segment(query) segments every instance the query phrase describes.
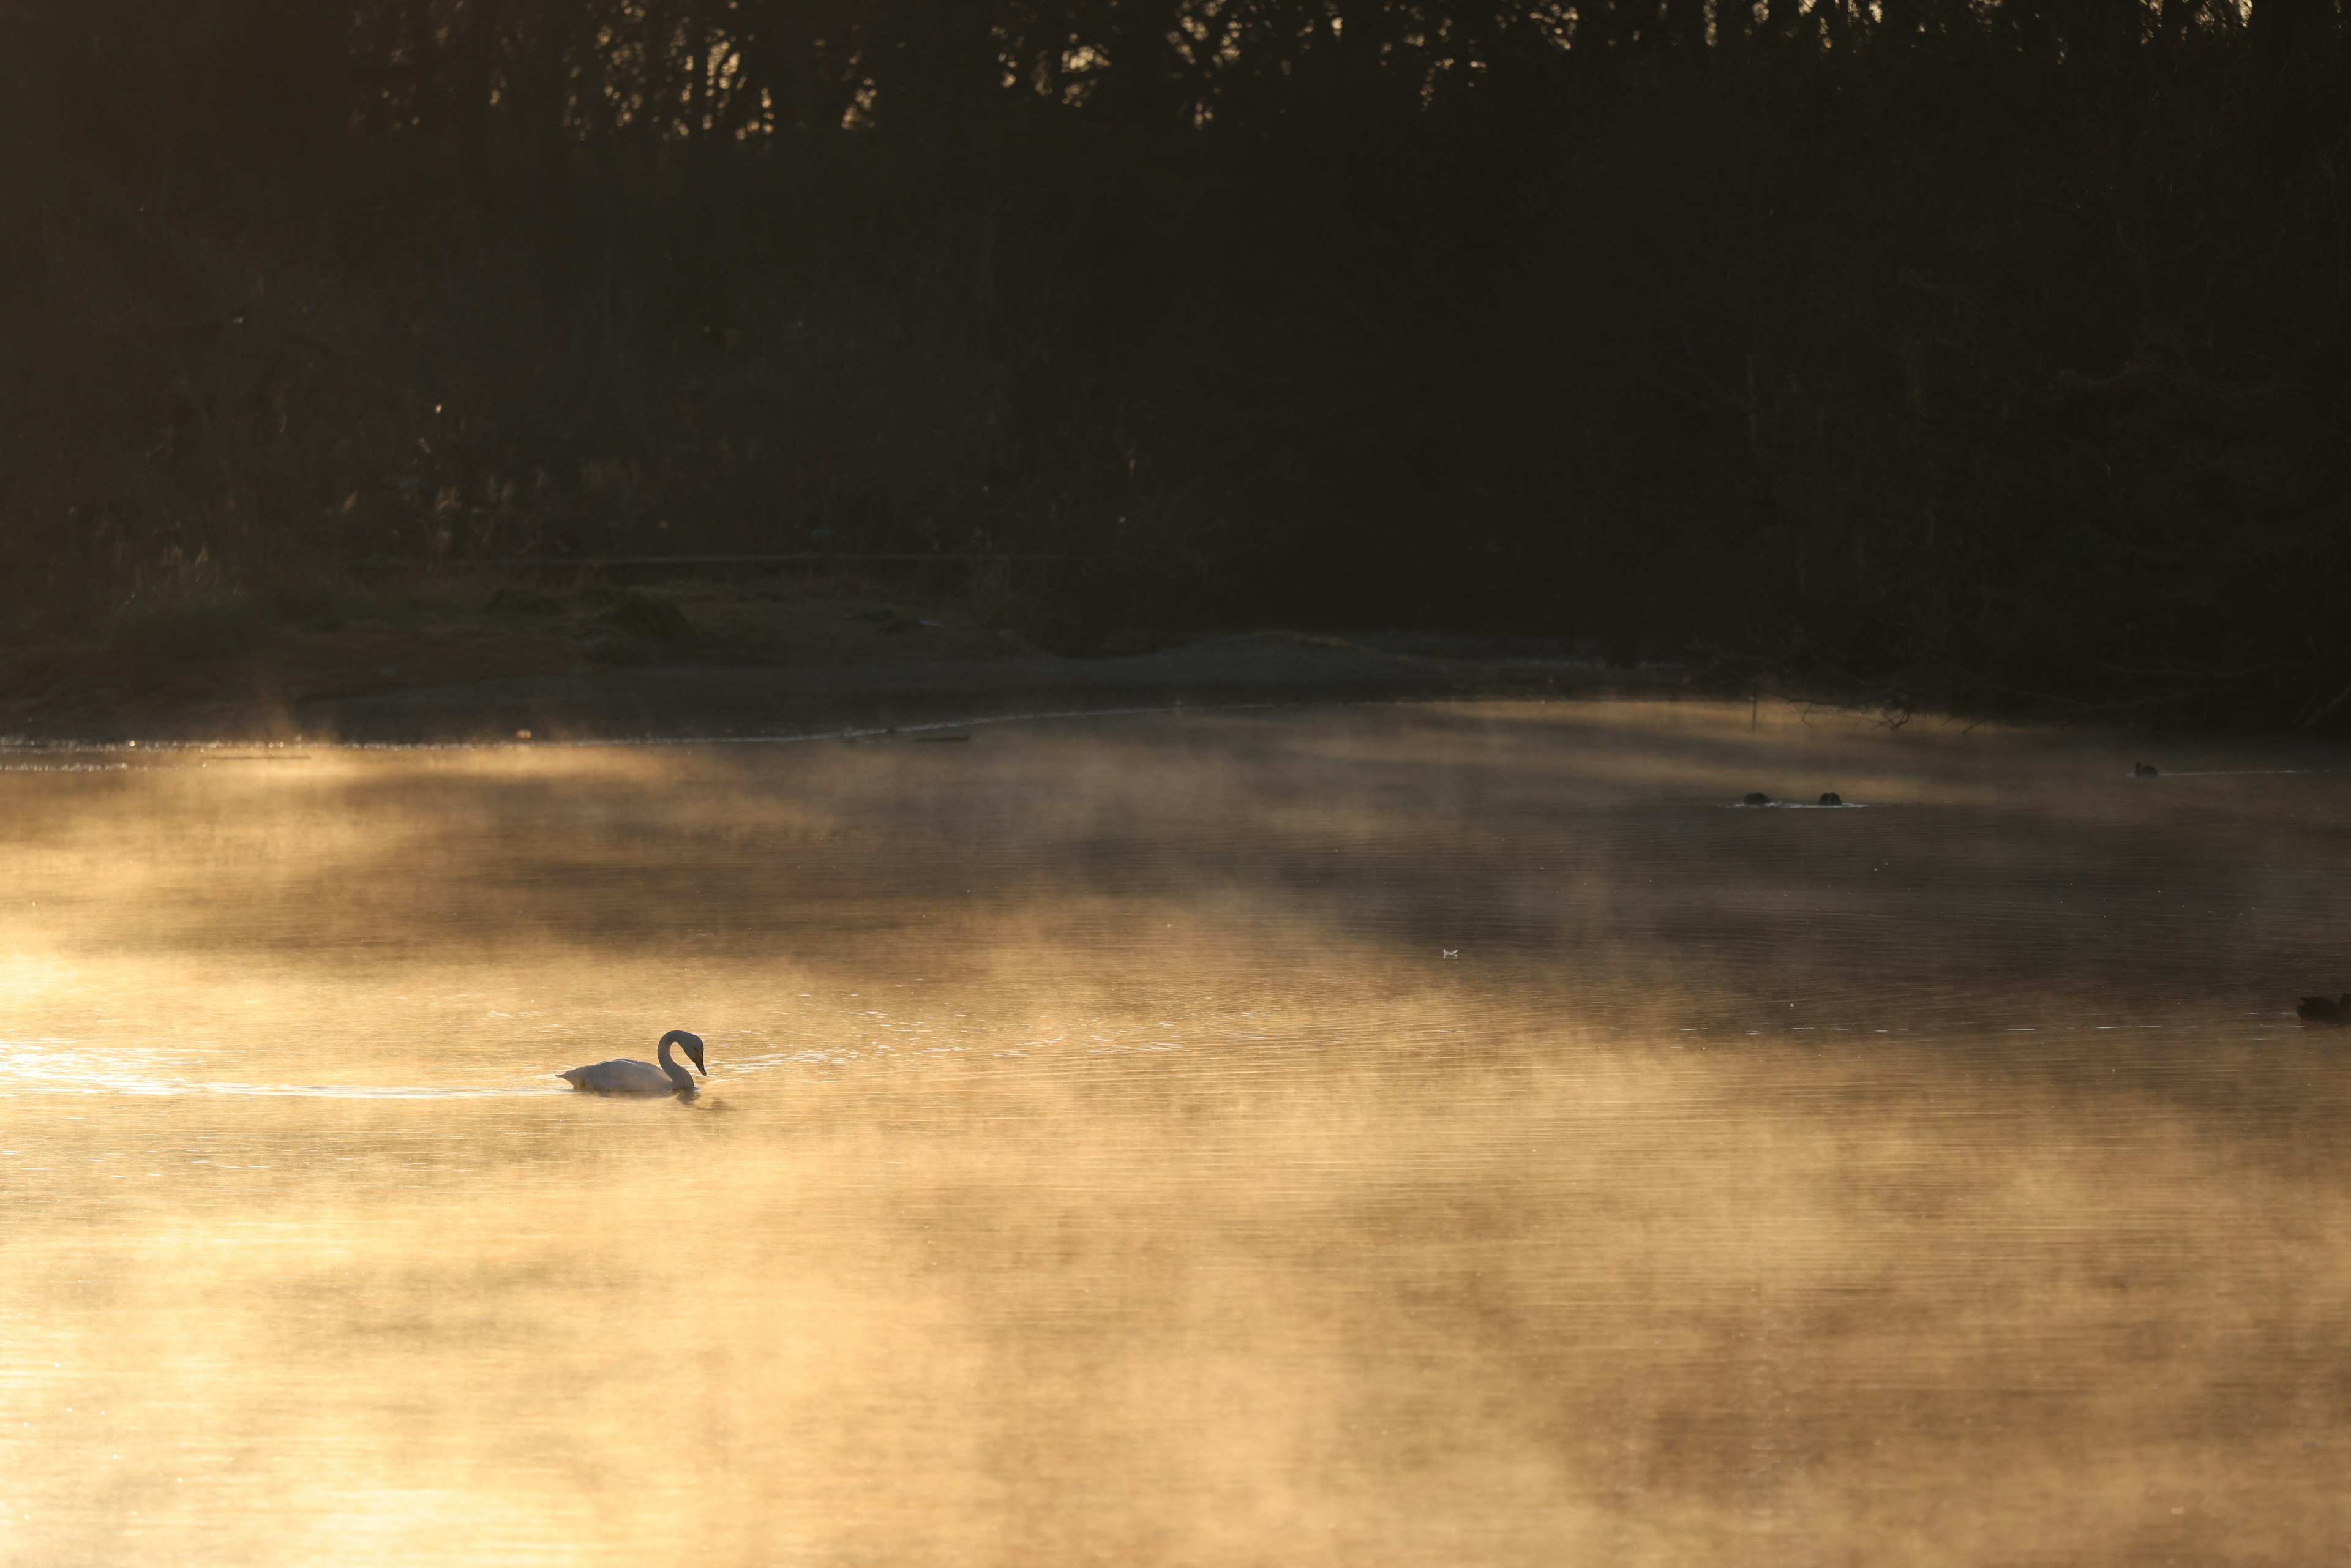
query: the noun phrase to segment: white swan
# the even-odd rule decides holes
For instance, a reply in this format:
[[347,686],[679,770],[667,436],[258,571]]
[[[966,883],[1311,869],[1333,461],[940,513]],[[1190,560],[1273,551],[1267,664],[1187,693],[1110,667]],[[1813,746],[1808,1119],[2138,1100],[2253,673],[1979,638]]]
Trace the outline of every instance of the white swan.
[[671,1058],[672,1044],[681,1045],[697,1071],[706,1075],[703,1040],[690,1032],[674,1030],[661,1037],[658,1049],[659,1067],[635,1060],[619,1059],[565,1071],[556,1075],[570,1082],[576,1090],[594,1093],[649,1096],[695,1092],[694,1076]]

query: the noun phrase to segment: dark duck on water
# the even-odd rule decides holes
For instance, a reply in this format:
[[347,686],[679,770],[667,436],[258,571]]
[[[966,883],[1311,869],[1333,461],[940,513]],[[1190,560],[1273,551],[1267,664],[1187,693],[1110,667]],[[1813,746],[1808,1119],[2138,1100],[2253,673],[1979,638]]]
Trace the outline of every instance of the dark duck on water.
[[2342,1026],[2351,1025],[2351,993],[2346,993],[2336,998],[2331,998],[2322,996],[2311,996],[2301,998],[2296,1010],[2299,1018],[2306,1024]]

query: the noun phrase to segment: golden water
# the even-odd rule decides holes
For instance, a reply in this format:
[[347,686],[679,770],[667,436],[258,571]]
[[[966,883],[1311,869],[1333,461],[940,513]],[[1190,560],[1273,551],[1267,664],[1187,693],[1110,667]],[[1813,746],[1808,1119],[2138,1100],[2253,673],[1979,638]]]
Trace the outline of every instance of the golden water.
[[[5,1568],[255,1565],[1404,1565],[2318,1563],[2351,1552],[2351,1037],[2295,1023],[2298,993],[2351,988],[2351,780],[2329,756],[2216,748],[2140,781],[2115,744],[1714,706],[1526,705],[1181,715],[986,726],[969,744],[23,755],[0,767],[0,1554]],[[693,1103],[578,1097],[549,1073],[650,1046],[674,1026],[710,1041],[710,1082]],[[1845,810],[1737,809],[1748,789],[1864,802]]]

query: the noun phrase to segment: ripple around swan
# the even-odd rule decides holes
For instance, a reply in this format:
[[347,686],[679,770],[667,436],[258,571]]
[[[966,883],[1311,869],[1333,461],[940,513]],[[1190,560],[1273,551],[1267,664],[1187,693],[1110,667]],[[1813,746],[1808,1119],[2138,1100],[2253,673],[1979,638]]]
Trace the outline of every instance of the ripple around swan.
[[0,1075],[0,1099],[31,1095],[175,1097],[205,1095],[365,1100],[470,1100],[532,1097],[572,1093],[568,1086],[550,1089],[511,1087],[446,1088],[416,1086],[253,1083],[163,1080],[110,1075],[73,1082]]
[[53,1036],[0,1040],[0,1097],[39,1094],[162,1097],[212,1095],[395,1100],[508,1098],[571,1092],[558,1081],[549,1088],[534,1084],[413,1085],[270,1082],[199,1077],[186,1072],[190,1057],[206,1053],[184,1050],[164,1051],[134,1047],[100,1061],[89,1052],[87,1041]]

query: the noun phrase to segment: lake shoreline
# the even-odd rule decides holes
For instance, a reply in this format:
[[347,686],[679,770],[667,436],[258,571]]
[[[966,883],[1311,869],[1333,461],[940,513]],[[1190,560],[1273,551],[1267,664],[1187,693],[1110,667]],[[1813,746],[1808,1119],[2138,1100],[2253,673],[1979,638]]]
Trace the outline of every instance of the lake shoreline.
[[633,668],[527,671],[315,696],[274,690],[268,683],[188,693],[177,702],[12,705],[0,709],[0,739],[19,747],[301,740],[364,745],[493,743],[524,737],[550,742],[729,740],[924,729],[1040,714],[1323,702],[1722,695],[1716,683],[1677,667],[1614,668],[1589,659],[1424,652],[1407,639],[1364,639],[1274,632],[1207,638],[1145,653],[1071,659],[1025,649],[1003,657],[856,660],[756,667],[681,663]]

